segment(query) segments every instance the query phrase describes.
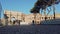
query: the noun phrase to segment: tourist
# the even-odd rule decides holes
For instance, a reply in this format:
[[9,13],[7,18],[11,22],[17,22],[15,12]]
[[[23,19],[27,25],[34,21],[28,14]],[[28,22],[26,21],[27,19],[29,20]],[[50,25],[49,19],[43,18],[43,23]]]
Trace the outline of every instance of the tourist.
[[12,17],[11,20],[13,23],[14,25],[16,20],[15,17]]

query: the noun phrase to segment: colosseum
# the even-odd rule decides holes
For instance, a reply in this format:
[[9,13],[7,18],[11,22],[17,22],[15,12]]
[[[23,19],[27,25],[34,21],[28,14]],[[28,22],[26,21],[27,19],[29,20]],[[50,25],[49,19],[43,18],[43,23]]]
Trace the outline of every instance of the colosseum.
[[[10,24],[13,24],[11,22],[11,18],[14,17],[15,17],[16,20],[20,20],[21,24],[20,22],[21,25],[24,21],[25,24],[32,24],[33,21],[36,21],[35,24],[40,24],[41,21],[45,20],[44,16],[45,18],[45,16],[39,13],[37,13],[35,18],[34,19],[34,14],[30,13],[32,14],[27,14],[27,15],[21,12],[17,11],[13,11],[5,10],[4,13],[4,15],[5,13],[8,17],[7,21],[8,19],[8,24],[12,25]],[[53,19],[54,16],[53,15],[49,15],[48,17],[47,15],[47,20],[52,19]],[[6,19],[4,17],[2,20],[3,25],[4,24],[6,24],[6,21],[5,23]],[[56,16],[56,18],[60,18],[60,14],[56,14],[55,18]]]

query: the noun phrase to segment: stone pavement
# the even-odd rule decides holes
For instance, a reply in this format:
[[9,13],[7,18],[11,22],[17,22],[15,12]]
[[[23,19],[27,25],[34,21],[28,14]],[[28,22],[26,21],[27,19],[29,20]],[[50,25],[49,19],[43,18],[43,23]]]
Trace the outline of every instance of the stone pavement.
[[60,25],[25,25],[19,26],[16,25],[12,26],[6,26],[0,27],[0,34],[60,34]]

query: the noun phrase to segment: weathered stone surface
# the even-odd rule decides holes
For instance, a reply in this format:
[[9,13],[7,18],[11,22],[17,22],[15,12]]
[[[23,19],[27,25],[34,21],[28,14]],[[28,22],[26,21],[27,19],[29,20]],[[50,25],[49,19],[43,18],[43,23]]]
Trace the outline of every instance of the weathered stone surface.
[[27,25],[29,26],[25,25],[27,26],[24,25],[22,26],[8,26],[0,27],[0,34],[60,34],[60,25]]

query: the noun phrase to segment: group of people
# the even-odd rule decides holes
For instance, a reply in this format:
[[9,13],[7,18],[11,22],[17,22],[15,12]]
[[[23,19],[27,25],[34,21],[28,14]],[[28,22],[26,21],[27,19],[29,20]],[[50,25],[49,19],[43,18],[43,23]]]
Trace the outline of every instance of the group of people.
[[12,16],[11,21],[13,24],[18,23],[20,25],[21,20],[17,20],[14,16],[13,18]]

